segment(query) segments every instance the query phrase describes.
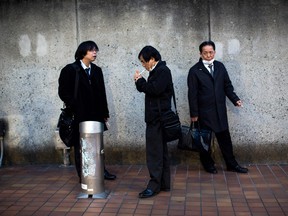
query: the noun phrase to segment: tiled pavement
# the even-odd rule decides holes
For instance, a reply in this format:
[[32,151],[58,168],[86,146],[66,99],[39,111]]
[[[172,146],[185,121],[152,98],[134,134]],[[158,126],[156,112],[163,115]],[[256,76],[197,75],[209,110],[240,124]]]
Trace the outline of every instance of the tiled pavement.
[[149,176],[145,165],[115,165],[107,167],[110,172],[117,175],[117,179],[113,181],[105,181],[105,189],[111,191],[106,199],[76,199],[81,191],[74,167],[61,167],[54,165],[41,166],[16,166],[0,168],[0,216],[26,215],[41,216],[78,216],[82,215],[89,216],[121,216],[167,215],[212,216],[281,216],[288,215],[288,165],[249,165],[249,174],[241,174],[225,171],[223,167],[218,167],[218,174],[214,175],[204,172],[201,167],[184,165],[171,166],[172,188],[171,192],[160,192],[157,196],[146,199],[138,199],[138,193],[144,189]]

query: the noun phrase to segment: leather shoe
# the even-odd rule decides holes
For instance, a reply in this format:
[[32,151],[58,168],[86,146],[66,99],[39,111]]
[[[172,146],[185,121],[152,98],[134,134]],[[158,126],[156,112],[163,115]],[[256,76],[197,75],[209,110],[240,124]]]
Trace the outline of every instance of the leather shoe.
[[205,171],[212,174],[217,174],[218,171],[217,170],[215,167],[216,166],[210,166],[208,167],[204,167]]
[[148,198],[156,195],[158,193],[151,191],[153,190],[146,188],[148,189],[146,189],[140,193],[139,194],[139,198]]
[[248,171],[248,169],[240,166],[238,165],[234,167],[227,167],[227,171],[230,171],[240,173],[247,173]]
[[116,179],[116,175],[110,174],[105,168],[104,170],[104,179],[107,180],[115,180]]

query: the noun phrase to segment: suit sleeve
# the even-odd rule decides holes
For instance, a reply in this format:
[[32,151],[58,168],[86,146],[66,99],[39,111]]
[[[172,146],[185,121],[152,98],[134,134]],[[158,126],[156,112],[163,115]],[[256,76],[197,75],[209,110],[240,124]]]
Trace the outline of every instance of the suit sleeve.
[[58,94],[60,98],[65,104],[67,107],[71,107],[73,111],[74,110],[75,110],[74,90],[75,82],[75,76],[76,74],[72,66],[71,65],[67,65],[61,70],[60,75],[58,81],[59,86],[58,87]]
[[103,105],[104,118],[109,118],[109,111],[108,107],[107,98],[105,86],[103,73],[101,68],[100,67],[99,80],[101,93],[102,97],[101,96]]
[[196,75],[192,68],[189,71],[187,82],[188,86],[188,101],[189,105],[190,117],[198,117],[198,101],[197,97],[198,93],[198,84]]
[[226,95],[229,99],[235,106],[237,105],[236,102],[241,99],[236,95],[235,91],[234,93],[234,88],[231,81],[227,71],[224,65],[223,66],[223,71],[225,72],[224,83],[224,90]]
[[167,88],[167,87],[171,82],[172,78],[171,73],[169,68],[165,67],[164,67],[155,72],[155,76],[149,80],[148,82],[143,78],[138,79],[136,83],[136,87],[139,92],[143,92],[152,96],[157,96],[163,93]]

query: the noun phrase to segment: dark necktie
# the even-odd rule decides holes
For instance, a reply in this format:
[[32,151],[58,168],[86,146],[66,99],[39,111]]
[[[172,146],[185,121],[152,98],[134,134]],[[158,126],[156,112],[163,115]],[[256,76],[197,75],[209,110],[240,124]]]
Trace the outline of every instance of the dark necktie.
[[213,78],[214,73],[213,66],[213,65],[214,64],[209,64],[208,66],[210,70],[210,72]]
[[89,74],[90,68],[86,68],[85,71],[89,79],[90,79],[90,72]]

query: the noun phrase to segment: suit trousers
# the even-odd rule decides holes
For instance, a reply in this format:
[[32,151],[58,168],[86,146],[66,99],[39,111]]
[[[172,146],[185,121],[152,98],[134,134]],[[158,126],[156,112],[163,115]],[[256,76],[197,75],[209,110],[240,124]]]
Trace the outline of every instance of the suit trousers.
[[146,158],[147,166],[150,176],[150,180],[147,186],[147,188],[155,192],[160,192],[161,188],[170,189],[170,163],[167,144],[164,140],[161,126],[160,121],[155,121],[146,124]]
[[73,140],[74,154],[75,166],[77,173],[78,177],[81,178],[82,170],[81,156],[80,137],[79,129],[79,125],[78,123],[75,127],[73,135]]
[[[234,157],[232,142],[229,130],[228,129],[226,130],[221,132],[215,133],[216,138],[220,149],[224,160],[226,164],[226,167],[234,167],[238,165],[237,161],[235,159],[235,155]],[[199,152],[201,164],[205,167],[213,166],[215,162],[214,161],[211,156],[211,153],[204,150],[202,150],[200,151]]]

